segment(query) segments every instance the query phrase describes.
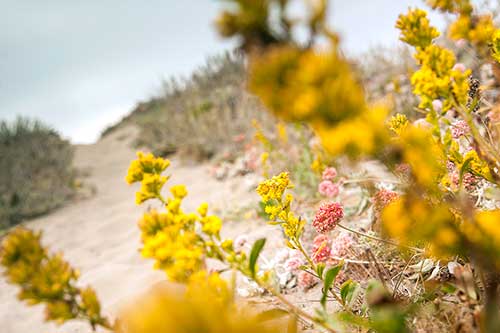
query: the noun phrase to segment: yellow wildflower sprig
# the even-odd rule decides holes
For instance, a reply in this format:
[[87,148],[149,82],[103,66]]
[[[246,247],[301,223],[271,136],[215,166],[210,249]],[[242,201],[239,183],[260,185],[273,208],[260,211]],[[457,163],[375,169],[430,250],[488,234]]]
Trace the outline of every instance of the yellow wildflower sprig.
[[256,191],[260,196],[265,206],[264,209],[266,214],[269,216],[271,224],[279,224],[282,228],[287,239],[287,244],[290,248],[299,249],[299,239],[304,229],[305,223],[300,217],[296,217],[294,213],[289,209],[293,200],[293,196],[288,193],[285,196],[285,191],[293,186],[289,178],[289,174],[284,172],[276,176],[264,181],[259,184]]
[[415,9],[410,9],[406,15],[400,14],[395,27],[402,31],[401,32],[400,40],[415,47],[424,48],[428,47],[432,42],[436,38],[439,36],[439,32],[435,27],[431,26],[427,17],[427,13],[423,10],[417,8]]
[[95,292],[91,287],[81,288],[77,286],[79,272],[63,259],[62,254],[50,254],[46,248],[42,246],[40,241],[41,233],[18,227],[10,232],[3,240],[0,247],[0,263],[4,269],[4,275],[9,283],[18,285],[21,289],[17,296],[21,300],[26,301],[28,305],[45,304],[45,317],[47,321],[54,321],[59,325],[69,320],[76,319],[87,321],[94,331],[98,327],[112,330],[112,325],[108,319],[102,315],[100,303]]
[[[221,239],[219,234],[222,224],[220,218],[214,215],[208,215],[208,204],[204,203],[199,206],[196,213],[184,213],[181,208],[182,200],[187,196],[187,190],[182,184],[170,188],[173,197],[165,199],[159,191],[150,191],[152,198],[156,198],[165,204],[166,212],[159,213],[155,210],[147,212],[139,222],[139,226],[141,230],[143,246],[141,252],[144,257],[155,259],[155,268],[164,270],[170,280],[190,284],[196,278],[203,275],[206,269],[205,258],[213,258],[233,269],[254,280],[257,284],[275,295],[294,313],[324,327],[329,332],[335,332],[320,320],[306,313],[286,300],[272,285],[269,280],[271,276],[270,272],[258,272],[257,258],[265,243],[265,239],[257,240],[254,245],[250,254],[240,249],[235,249],[232,239]],[[300,218],[296,218],[290,210],[290,205],[293,199],[291,195],[285,195],[285,191],[292,186],[289,179],[288,174],[284,173],[259,186],[259,191],[267,201],[280,205],[282,209],[277,214],[276,218],[280,218],[286,234],[290,236],[293,244],[303,253],[311,264],[311,268],[318,272],[313,274],[322,280],[322,273],[324,266],[314,264],[302,246],[299,239],[305,223]],[[151,155],[149,158],[164,166],[168,164]],[[138,165],[138,161],[132,161],[130,170],[138,170],[132,166]],[[153,174],[160,177],[162,172],[156,169]]]

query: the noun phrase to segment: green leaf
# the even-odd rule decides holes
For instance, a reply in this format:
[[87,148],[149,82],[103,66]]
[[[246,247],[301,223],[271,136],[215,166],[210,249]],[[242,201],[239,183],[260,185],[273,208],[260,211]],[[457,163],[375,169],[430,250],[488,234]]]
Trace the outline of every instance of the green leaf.
[[263,239],[258,239],[254,244],[251,251],[249,261],[249,267],[252,277],[255,277],[255,271],[257,260],[266,242],[266,238],[261,238]]
[[461,187],[463,179],[464,174],[470,170],[470,165],[473,160],[473,158],[471,157],[464,161],[461,167],[459,175],[459,183]]
[[349,308],[356,298],[359,292],[359,285],[358,283],[351,280],[348,280],[341,285],[340,292],[341,298],[344,304],[343,305]]
[[316,266],[316,272],[319,278],[322,279],[323,273],[326,266],[324,263],[318,263]]
[[324,279],[323,293],[320,302],[322,306],[325,306],[327,298],[327,294],[341,269],[343,265],[342,263],[329,269],[326,273]]

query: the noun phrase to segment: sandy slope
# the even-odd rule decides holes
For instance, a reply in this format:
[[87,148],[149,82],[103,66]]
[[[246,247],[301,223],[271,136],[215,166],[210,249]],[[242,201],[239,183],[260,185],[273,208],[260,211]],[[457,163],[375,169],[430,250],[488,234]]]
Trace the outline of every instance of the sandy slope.
[[[96,186],[97,194],[90,198],[71,203],[51,214],[29,222],[27,227],[44,230],[43,242],[53,249],[63,251],[66,259],[81,271],[81,280],[84,285],[89,284],[95,287],[102,302],[106,313],[114,314],[123,302],[165,278],[162,273],[152,270],[150,261],[142,260],[137,251],[139,244],[139,233],[135,223],[146,208],[134,205],[134,193],[136,188],[127,186],[124,181],[124,176],[129,163],[135,156],[130,144],[136,132],[134,128],[126,128],[118,131],[95,144],[76,147],[75,163],[77,167],[87,169],[90,175],[85,181]],[[242,186],[242,178],[219,182],[208,176],[206,165],[182,166],[174,159],[169,171],[173,176],[169,184],[183,183],[187,185],[190,194],[184,205],[186,210],[195,209],[200,202],[206,201],[223,210],[237,205],[242,206],[256,199],[246,186]],[[17,300],[15,296],[17,289],[0,278],[0,333],[86,332],[91,330],[86,325],[79,323],[71,323],[60,327],[43,322],[43,308],[39,306],[30,308]],[[250,234],[251,238],[262,236],[268,229],[242,223],[230,223],[226,230],[231,235],[242,233]]]

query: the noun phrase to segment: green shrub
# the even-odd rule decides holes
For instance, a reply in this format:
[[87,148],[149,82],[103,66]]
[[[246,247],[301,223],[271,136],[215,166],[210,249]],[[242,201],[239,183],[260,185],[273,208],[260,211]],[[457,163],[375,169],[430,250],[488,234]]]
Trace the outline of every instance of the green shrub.
[[11,123],[0,121],[0,229],[8,227],[18,223],[24,219],[42,214],[62,204],[72,193],[74,174],[72,167],[73,150],[69,142],[63,139],[52,129],[37,121],[23,118],[19,118]]

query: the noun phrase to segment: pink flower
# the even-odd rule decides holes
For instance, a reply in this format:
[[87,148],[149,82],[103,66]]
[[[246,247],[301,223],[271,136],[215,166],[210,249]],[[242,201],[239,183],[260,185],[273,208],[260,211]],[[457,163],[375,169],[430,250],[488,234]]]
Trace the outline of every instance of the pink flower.
[[313,220],[312,224],[318,233],[325,233],[329,232],[335,228],[339,222],[344,216],[343,207],[338,203],[333,202],[331,203],[325,203],[320,206]]
[[337,196],[339,193],[339,186],[336,184],[328,180],[323,180],[325,181],[320,182],[318,186],[318,191],[320,194],[329,198]]
[[[463,178],[462,179],[463,185],[466,191],[471,192],[475,190],[480,180],[480,178],[476,176],[469,172],[467,172],[463,174]],[[460,179],[459,172],[455,170],[451,172],[451,179],[452,183],[455,188],[459,188],[458,187],[460,183]]]
[[337,170],[333,167],[328,167],[323,171],[322,176],[322,180],[328,180],[332,181],[336,178],[337,174]]
[[322,244],[326,242],[328,243],[330,242],[329,237],[323,234],[319,234],[314,238],[313,243],[314,246],[318,246],[318,247]]
[[288,259],[284,264],[285,269],[292,272],[296,271],[302,266],[303,262],[300,258],[292,257]]
[[441,100],[437,99],[436,99],[432,101],[432,106],[435,111],[438,112],[442,110],[442,104]]
[[305,290],[312,288],[318,282],[316,278],[312,275],[304,271],[301,271],[298,276],[298,282],[299,286]]
[[470,131],[470,129],[466,121],[462,120],[458,120],[452,124],[451,131],[452,136],[455,140],[462,136],[467,135]]
[[396,199],[397,199],[398,195],[396,192],[384,189],[381,189],[374,195],[372,199],[372,204],[373,202],[375,212],[381,212],[383,208]]
[[464,64],[460,63],[456,63],[453,67],[452,70],[456,70],[461,72],[461,73],[465,72],[466,68]]
[[344,258],[348,253],[349,249],[356,243],[355,239],[348,233],[344,232],[340,234],[332,241],[331,256],[333,257],[340,258]]
[[331,242],[327,235],[321,234],[319,234],[314,238],[312,251],[313,253],[312,258],[315,263],[321,262],[325,262],[330,256],[331,248],[330,249]]
[[466,172],[463,176],[463,182],[464,186],[467,191],[471,192],[475,190],[477,186],[480,181],[480,178],[473,174],[469,172]]

